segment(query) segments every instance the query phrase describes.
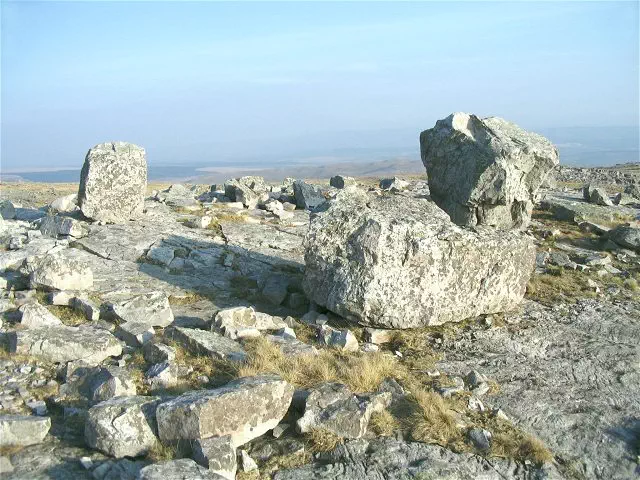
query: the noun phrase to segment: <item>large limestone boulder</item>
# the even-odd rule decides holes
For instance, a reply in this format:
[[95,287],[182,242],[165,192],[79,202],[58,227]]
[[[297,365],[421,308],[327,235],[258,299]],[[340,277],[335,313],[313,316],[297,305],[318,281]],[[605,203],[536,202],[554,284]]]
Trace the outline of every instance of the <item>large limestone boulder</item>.
[[524,228],[529,222],[536,192],[552,169],[559,163],[558,151],[545,137],[524,130],[516,125],[497,117],[480,118],[466,113],[454,113],[447,118],[437,121],[435,127],[422,132],[420,136],[421,157],[427,171],[431,196],[438,205],[449,214],[453,222],[459,225],[473,226],[477,224],[494,226],[502,228]]
[[78,204],[84,215],[89,218],[97,221],[113,223],[121,223],[138,216],[143,212],[145,194],[147,182],[147,172],[146,153],[144,148],[125,142],[107,142],[95,146],[88,151],[82,168],[78,196]]
[[273,375],[246,377],[232,382],[219,389],[192,391],[159,405],[157,411],[158,432],[161,440],[167,442],[182,440],[188,441],[230,435],[234,448],[242,445],[274,428],[286,414],[293,396],[294,388],[280,377]]
[[97,365],[110,356],[119,356],[122,352],[122,347],[119,341],[108,331],[90,326],[82,325],[78,327],[70,327],[62,325],[12,332],[9,336],[9,343],[10,353],[33,356],[45,361],[57,363],[63,363],[80,359],[88,365]]
[[304,243],[306,266],[303,287],[309,299],[346,318],[365,325],[392,328],[411,328],[462,320],[470,317],[513,309],[522,299],[535,262],[535,248],[530,237],[516,231],[502,231],[487,227],[479,227],[474,231],[453,225],[447,215],[432,202],[421,198],[407,199],[400,196],[374,197],[360,191],[347,194],[339,194],[326,211],[313,217]]
[[116,457],[133,457],[147,453],[157,443],[155,415],[159,397],[132,396],[130,397],[118,397],[101,402],[89,409],[85,426],[85,439],[89,447],[99,450],[106,454]]

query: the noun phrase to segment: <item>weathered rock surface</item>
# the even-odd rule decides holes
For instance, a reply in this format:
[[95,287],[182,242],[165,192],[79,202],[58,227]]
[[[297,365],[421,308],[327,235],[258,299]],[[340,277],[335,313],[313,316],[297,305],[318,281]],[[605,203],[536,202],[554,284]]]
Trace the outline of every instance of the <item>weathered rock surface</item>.
[[157,417],[160,440],[169,442],[179,440],[195,440],[230,435],[234,446],[238,447],[274,428],[286,414],[292,399],[294,388],[279,377],[271,375],[248,377],[234,381],[219,389],[188,392],[176,398],[159,405],[157,411]]
[[307,209],[312,210],[325,202],[326,200],[320,188],[316,186],[307,183],[301,180],[296,180],[293,184],[294,193],[297,207],[301,209]]
[[63,363],[68,361],[81,360],[88,364],[96,365],[111,356],[119,356],[122,352],[122,347],[119,341],[107,331],[90,326],[83,325],[78,327],[57,326],[45,328],[12,332],[9,337],[10,351],[20,355],[30,355],[46,361]]
[[63,213],[72,212],[78,210],[78,194],[74,193],[69,195],[63,196],[56,199],[49,204],[49,211],[55,213]]
[[428,200],[417,198],[409,202],[398,196],[374,198],[363,193],[339,194],[327,210],[312,220],[306,239],[306,267],[303,285],[308,298],[344,317],[366,325],[396,328],[408,328],[457,321],[485,313],[494,313],[512,309],[522,300],[535,260],[535,248],[529,238],[517,232],[502,232],[487,228],[480,231],[470,231],[453,225],[445,213]]
[[32,288],[40,288],[48,290],[83,290],[90,289],[93,285],[93,272],[87,265],[79,261],[61,257],[55,254],[51,254],[40,258],[37,258],[31,262],[27,261],[26,270],[30,272],[29,277],[30,283]]
[[87,231],[83,224],[81,222],[70,217],[61,216],[57,215],[53,216],[49,215],[42,219],[40,225],[40,231],[43,235],[54,238],[62,237],[65,238],[67,237],[80,238],[86,235]]
[[151,465],[143,468],[140,472],[136,480],[225,480],[225,478],[199,465],[194,461],[190,459],[180,459],[178,460],[172,460]]
[[222,437],[212,437],[193,441],[193,459],[199,464],[207,468],[212,472],[217,474],[228,480],[235,480],[236,476],[237,466],[236,448],[235,448],[231,437],[227,435]]
[[45,307],[35,302],[33,303],[28,303],[20,307],[19,310],[22,313],[21,324],[25,327],[30,329],[62,325],[62,322]]
[[255,176],[246,176],[227,181],[224,186],[225,188],[225,196],[229,198],[232,202],[241,202],[245,207],[254,208],[262,201],[268,199],[268,195],[264,195],[270,190],[266,184],[263,177]]
[[609,197],[606,191],[603,187],[597,187],[590,185],[586,185],[583,190],[583,196],[585,201],[595,204],[605,206],[613,206],[613,203]]
[[330,178],[330,186],[339,189],[343,189],[347,187],[352,186],[357,184],[355,178],[341,175],[337,175]]
[[621,225],[608,232],[608,238],[617,244],[623,247],[636,250],[640,252],[640,227],[628,225]]
[[0,415],[0,447],[13,446],[27,446],[37,444],[43,441],[50,429],[51,425],[51,419],[46,417],[15,415]]
[[373,412],[380,411],[389,406],[391,399],[391,394],[387,392],[366,396],[357,397],[344,385],[337,383],[325,383],[312,388],[306,400],[304,414],[296,423],[299,432],[304,433],[308,432],[315,428],[322,428],[330,431],[343,438],[360,438],[366,433],[369,421]]
[[87,399],[91,405],[120,396],[134,396],[138,392],[134,381],[130,373],[123,368],[112,366],[100,366],[94,367],[80,366],[76,368],[72,367],[68,367],[68,372],[66,378],[66,383],[60,387],[60,394],[66,397],[71,398],[83,397]]
[[82,168],[78,196],[78,204],[85,216],[96,221],[114,223],[122,223],[130,219],[135,218],[142,214],[147,181],[147,172],[146,153],[143,148],[133,144],[124,142],[109,142],[97,145],[90,149],[87,154]]
[[207,355],[221,359],[227,359],[235,361],[243,361],[246,357],[246,353],[240,344],[215,332],[211,332],[202,330],[189,328],[175,327],[166,332],[167,336],[183,345],[189,351],[197,355]]
[[93,448],[115,457],[133,457],[145,454],[157,443],[156,432],[155,411],[159,401],[159,397],[131,396],[115,398],[101,402],[89,409],[85,429],[85,438],[88,445]]
[[303,480],[311,478],[319,480],[400,480],[419,479],[486,480],[554,480],[562,478],[552,466],[545,466],[542,470],[531,466],[523,466],[513,461],[496,458],[487,459],[471,453],[457,454],[440,446],[421,443],[407,443],[392,439],[378,439],[371,441],[360,439],[347,442],[311,464],[275,473],[274,480]]
[[132,296],[125,294],[123,300],[115,298],[105,303],[107,314],[119,321],[134,324],[142,324],[151,327],[165,327],[171,324],[174,319],[173,313],[166,294],[159,292],[150,293]]
[[538,189],[552,168],[559,164],[558,151],[549,141],[540,135],[528,132],[514,124],[497,117],[480,118],[464,113],[455,113],[437,122],[434,128],[422,132],[420,136],[421,157],[427,171],[431,196],[438,205],[449,214],[453,222],[465,226],[490,225],[502,228],[523,228],[528,225]]
[[7,220],[16,219],[16,210],[13,204],[10,200],[4,199],[0,201],[0,217]]
[[214,319],[214,325],[218,328],[223,331],[224,335],[232,339],[256,336],[260,335],[260,331],[271,330],[276,330],[287,326],[281,317],[275,317],[261,312],[257,312],[251,307],[235,307],[228,309],[224,309],[217,313]]

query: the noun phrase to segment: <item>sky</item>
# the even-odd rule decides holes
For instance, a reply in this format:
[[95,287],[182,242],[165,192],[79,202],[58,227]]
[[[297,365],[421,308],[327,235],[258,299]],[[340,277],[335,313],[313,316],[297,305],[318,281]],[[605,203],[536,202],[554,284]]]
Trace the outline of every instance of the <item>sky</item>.
[[92,2],[38,2],[1,0],[1,166],[4,171],[81,165],[87,150],[94,144],[114,140],[130,141],[146,147],[150,162],[214,162],[254,157],[348,148],[418,147],[418,133],[455,111],[501,116],[528,129],[639,125],[639,2],[349,2]]

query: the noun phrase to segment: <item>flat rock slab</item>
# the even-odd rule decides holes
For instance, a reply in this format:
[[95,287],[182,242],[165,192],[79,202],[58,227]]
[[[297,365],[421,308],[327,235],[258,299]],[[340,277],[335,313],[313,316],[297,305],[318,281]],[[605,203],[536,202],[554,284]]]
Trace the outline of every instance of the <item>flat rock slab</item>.
[[124,294],[122,299],[117,299],[117,295],[113,295],[106,304],[106,308],[111,316],[121,322],[135,324],[143,324],[149,327],[165,327],[169,325],[173,322],[174,318],[167,296],[161,292],[154,292],[150,293],[136,295]]
[[571,195],[547,195],[540,203],[541,208],[549,211],[558,219],[576,223],[578,224],[586,221],[596,223],[609,223],[618,222],[623,223],[631,218],[636,218],[640,212],[639,210],[629,207],[623,206],[606,206],[598,205],[586,202],[582,199]]
[[367,480],[449,479],[462,480],[526,480],[535,479],[558,480],[562,478],[552,466],[546,466],[541,469],[508,460],[496,458],[486,459],[478,455],[467,453],[458,454],[439,446],[415,442],[404,442],[392,439],[381,439],[370,441],[360,439],[347,442],[328,454],[324,454],[318,461],[304,466],[275,472],[274,480]]
[[341,191],[326,211],[313,217],[306,239],[306,266],[303,287],[309,299],[348,319],[367,325],[391,328],[411,328],[461,320],[479,315],[511,310],[521,302],[535,263],[535,248],[530,237],[518,232],[478,227],[477,231],[461,228],[452,223],[445,212],[427,199],[417,198],[408,199],[397,195],[376,198],[359,191],[351,192]]
[[234,447],[240,446],[274,428],[286,414],[293,396],[294,388],[279,377],[271,375],[248,377],[231,382],[225,386],[214,390],[204,390],[188,392],[174,399],[159,405],[157,411],[157,417],[159,436],[162,441],[195,440],[230,435]]
[[122,352],[122,347],[119,341],[108,331],[85,325],[78,327],[61,326],[30,330],[13,332],[9,335],[10,351],[16,354],[33,356],[45,361],[56,363],[63,363],[76,360],[80,360],[90,365],[97,365],[107,358],[113,356],[119,356]]
[[0,415],[0,447],[13,446],[27,446],[37,444],[43,441],[50,429],[51,425],[51,419],[46,417],[15,415]]
[[127,456],[133,457],[145,454],[153,447],[157,441],[156,434],[157,430],[155,418],[156,407],[160,399],[156,397],[135,396],[125,397],[115,398],[101,402],[89,409],[85,426],[85,440],[90,447],[101,451],[108,455],[119,458]]
[[180,459],[178,460],[172,460],[151,465],[143,468],[140,472],[136,480],[227,480],[223,477],[210,471],[206,468],[199,465],[194,461],[190,459]]
[[168,330],[166,334],[168,337],[180,343],[192,353],[198,355],[207,355],[221,359],[227,359],[237,361],[243,361],[246,357],[246,353],[239,343],[223,336],[217,333],[196,329],[175,327]]

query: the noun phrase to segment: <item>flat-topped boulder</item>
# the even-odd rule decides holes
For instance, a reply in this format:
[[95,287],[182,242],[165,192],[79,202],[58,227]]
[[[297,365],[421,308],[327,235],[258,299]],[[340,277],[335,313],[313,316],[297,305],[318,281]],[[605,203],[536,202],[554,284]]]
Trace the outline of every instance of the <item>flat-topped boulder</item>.
[[93,288],[93,273],[90,267],[86,264],[78,260],[64,257],[54,254],[49,254],[42,257],[30,257],[26,259],[21,271],[29,277],[30,284],[32,288],[39,288],[47,290],[85,290]]
[[218,333],[192,328],[172,327],[166,332],[166,336],[179,343],[190,352],[196,355],[205,355],[220,359],[226,359],[236,361],[243,361],[246,357],[246,353],[239,343]]
[[503,228],[525,228],[529,222],[537,191],[553,167],[559,164],[558,152],[555,146],[543,136],[526,131],[514,124],[498,117],[481,118],[465,113],[456,113],[436,122],[435,127],[422,132],[420,136],[421,157],[427,171],[431,196],[438,205],[449,214],[454,223],[465,226],[488,225]]
[[78,205],[86,217],[96,221],[111,223],[121,223],[139,216],[143,212],[147,181],[147,171],[146,152],[142,147],[126,142],[107,142],[95,146],[88,151],[82,168],[78,196]]
[[400,196],[376,197],[358,191],[338,195],[326,211],[312,218],[305,241],[306,265],[303,286],[309,299],[346,318],[365,325],[392,328],[411,328],[461,320],[482,314],[496,313],[513,309],[522,299],[535,262],[535,248],[530,237],[516,231],[501,231],[486,226],[471,230],[455,226],[445,213],[429,200],[420,198],[408,200]]
[[277,425],[285,415],[290,405],[294,390],[293,386],[274,374],[243,378],[233,381],[218,389],[191,391],[159,405],[157,411],[158,430],[160,439],[164,442],[183,440],[189,441],[229,435],[234,447],[238,447],[263,434]]
[[11,353],[33,356],[45,361],[56,363],[63,363],[76,360],[81,360],[89,365],[97,365],[107,358],[113,356],[119,356],[122,352],[122,347],[119,341],[109,332],[89,325],[82,325],[78,327],[71,327],[62,325],[28,330],[20,330],[9,334],[9,345]]
[[47,417],[16,415],[0,415],[0,447],[15,446],[25,446],[34,445],[42,442],[51,428],[51,419]]

